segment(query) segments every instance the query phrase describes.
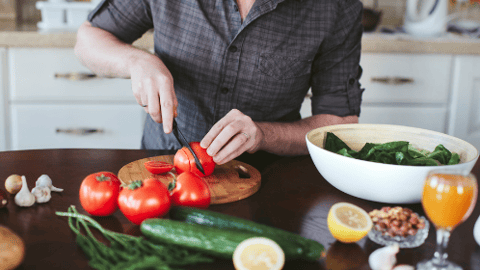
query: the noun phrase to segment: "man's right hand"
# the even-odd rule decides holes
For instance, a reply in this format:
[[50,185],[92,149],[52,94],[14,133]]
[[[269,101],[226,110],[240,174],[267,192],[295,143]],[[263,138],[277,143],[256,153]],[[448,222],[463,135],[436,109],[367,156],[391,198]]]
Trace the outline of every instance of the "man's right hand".
[[153,120],[159,123],[163,123],[164,133],[170,133],[172,129],[173,118],[176,112],[177,101],[173,85],[173,77],[167,68],[159,58],[155,55],[137,48],[120,40],[112,34],[107,31],[93,26],[87,20],[79,28],[77,32],[77,42],[75,46],[75,53],[82,63],[98,75],[109,77],[131,78],[133,93],[139,105],[144,106],[146,112],[149,113]]
[[135,54],[131,56],[129,63],[129,67],[133,93],[137,101],[153,119],[156,123],[163,123],[164,132],[169,134],[172,130],[173,119],[176,115],[176,109],[178,104],[175,93],[173,77],[167,68],[156,55],[148,54]]

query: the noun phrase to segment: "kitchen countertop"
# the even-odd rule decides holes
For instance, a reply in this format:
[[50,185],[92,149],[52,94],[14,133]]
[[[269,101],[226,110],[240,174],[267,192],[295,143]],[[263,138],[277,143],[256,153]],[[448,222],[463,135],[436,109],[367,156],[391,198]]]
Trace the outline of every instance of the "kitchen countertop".
[[[92,173],[102,171],[118,172],[121,168],[130,162],[148,157],[169,154],[174,152],[134,150],[69,149],[52,149],[48,150],[35,150],[0,152],[0,179],[5,179],[11,174],[25,175],[29,188],[33,187],[36,180],[41,174],[48,174],[55,186],[65,190],[60,193],[54,192],[50,201],[44,204],[36,204],[31,207],[23,208],[15,205],[13,195],[8,196],[9,202],[5,208],[0,209],[0,224],[11,229],[24,240],[26,248],[26,256],[22,265],[16,269],[89,269],[87,258],[75,242],[75,236],[69,228],[66,218],[54,215],[56,211],[66,211],[70,205],[75,205],[81,214],[86,214],[79,201],[78,192],[83,178]],[[344,244],[334,239],[328,229],[327,218],[330,207],[337,202],[346,202],[354,204],[369,212],[373,210],[392,205],[363,200],[346,194],[329,184],[318,172],[309,156],[288,157],[272,160],[263,158],[255,160],[248,156],[242,161],[257,168],[261,173],[261,188],[250,197],[235,202],[211,205],[209,210],[250,220],[298,234],[321,243],[326,248],[326,259],[314,262],[290,261],[285,264],[284,270],[295,269],[311,270],[330,269],[352,269],[369,270],[368,257],[375,250],[382,247],[366,237],[354,244]],[[480,250],[473,237],[473,227],[480,214],[479,199],[470,217],[453,231],[447,249],[449,259],[466,269],[479,270]],[[397,255],[398,264],[416,265],[420,260],[432,258],[436,244],[436,233],[431,225],[425,243],[416,248],[402,248]],[[110,230],[131,235],[140,235],[139,227],[129,222],[119,210],[108,217],[94,217],[101,225]],[[189,266],[183,269],[234,270],[231,260],[218,260],[213,263]],[[421,203],[400,206],[407,207],[421,215],[425,215]],[[480,177],[480,160],[472,170],[476,178]]]
[[[480,39],[475,39],[461,36],[449,33],[444,36],[435,38],[420,38],[414,37],[404,34],[385,34],[377,32],[365,33],[362,40],[362,51],[368,53],[409,53],[428,54],[432,53],[439,54],[461,54],[480,55]],[[0,21],[0,47],[60,48],[73,48],[76,41],[76,35],[75,31],[39,31],[35,24],[24,24],[18,25],[12,22],[6,21]],[[133,44],[137,47],[147,49],[153,48],[153,34],[149,32]]]

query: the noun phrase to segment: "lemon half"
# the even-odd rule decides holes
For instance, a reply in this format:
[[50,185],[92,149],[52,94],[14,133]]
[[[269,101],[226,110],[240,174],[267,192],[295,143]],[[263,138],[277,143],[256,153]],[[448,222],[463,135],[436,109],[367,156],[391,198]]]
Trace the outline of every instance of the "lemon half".
[[327,219],[328,228],[335,239],[345,243],[351,243],[359,241],[368,234],[374,224],[366,211],[359,207],[350,203],[343,202],[334,204],[330,209]]
[[270,239],[262,237],[255,237],[244,240],[240,243],[235,250],[233,256],[233,262],[236,270],[279,270],[283,268],[285,260],[285,256],[283,251],[277,243]]

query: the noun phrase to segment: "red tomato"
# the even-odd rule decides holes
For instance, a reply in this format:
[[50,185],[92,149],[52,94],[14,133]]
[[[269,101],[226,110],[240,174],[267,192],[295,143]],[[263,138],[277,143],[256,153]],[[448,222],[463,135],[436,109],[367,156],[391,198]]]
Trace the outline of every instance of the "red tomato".
[[162,174],[167,172],[173,169],[173,164],[168,163],[163,161],[152,160],[144,163],[145,168],[150,172],[153,174]]
[[154,218],[164,216],[170,209],[171,204],[167,187],[161,182],[153,178],[149,178],[142,181],[135,181],[128,186],[123,188],[120,192],[118,199],[119,208],[126,218],[136,225],[140,225],[143,220],[150,218]]
[[174,165],[176,169],[177,173],[187,172],[191,172],[197,175],[197,176],[204,177],[212,174],[214,170],[215,166],[215,162],[213,161],[213,157],[209,156],[204,148],[201,147],[199,142],[191,142],[190,146],[197,156],[201,163],[203,167],[205,174],[202,173],[196,166],[195,160],[193,156],[188,149],[189,148],[184,147],[178,150],[174,157]]
[[83,208],[90,214],[96,216],[107,216],[113,214],[118,208],[118,199],[121,183],[115,174],[108,172],[97,172],[87,176],[82,182],[79,193],[80,202]]
[[184,172],[177,176],[173,183],[170,194],[171,200],[174,205],[197,207],[198,208],[208,208],[210,204],[211,200],[210,190],[206,182],[201,178],[192,173],[188,172]]

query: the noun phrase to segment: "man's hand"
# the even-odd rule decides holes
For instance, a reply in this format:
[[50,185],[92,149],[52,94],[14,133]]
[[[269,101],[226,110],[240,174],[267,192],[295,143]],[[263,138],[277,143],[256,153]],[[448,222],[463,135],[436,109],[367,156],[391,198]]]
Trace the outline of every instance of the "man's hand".
[[215,124],[205,136],[200,143],[200,146],[207,149],[207,153],[212,156],[216,164],[223,164],[237,157],[246,151],[253,153],[259,148],[263,140],[264,135],[262,130],[259,127],[250,117],[235,109],[233,109]]
[[153,120],[163,124],[165,133],[170,133],[172,129],[172,124],[177,105],[177,101],[173,86],[173,79],[171,74],[161,60],[156,56],[151,53],[132,46],[121,41],[111,33],[93,26],[87,20],[79,28],[77,32],[77,41],[75,47],[75,53],[82,63],[95,73],[102,76],[112,77],[131,78],[133,93],[139,105],[144,106],[146,112],[149,113]]
[[201,147],[206,148],[209,155],[213,156],[214,160],[217,164],[223,164],[235,158],[246,151],[252,153],[261,150],[280,155],[307,155],[308,151],[305,139],[305,135],[312,129],[324,126],[331,125],[353,123],[358,123],[358,117],[354,115],[342,117],[326,114],[316,115],[293,122],[253,122],[251,118],[234,109],[214,125],[201,141]]
[[157,123],[163,123],[164,133],[170,133],[172,129],[173,117],[175,116],[178,103],[175,95],[173,77],[167,68],[159,58],[153,55],[144,55],[143,54],[133,56],[129,64],[131,77],[133,93],[137,101],[153,119]]

